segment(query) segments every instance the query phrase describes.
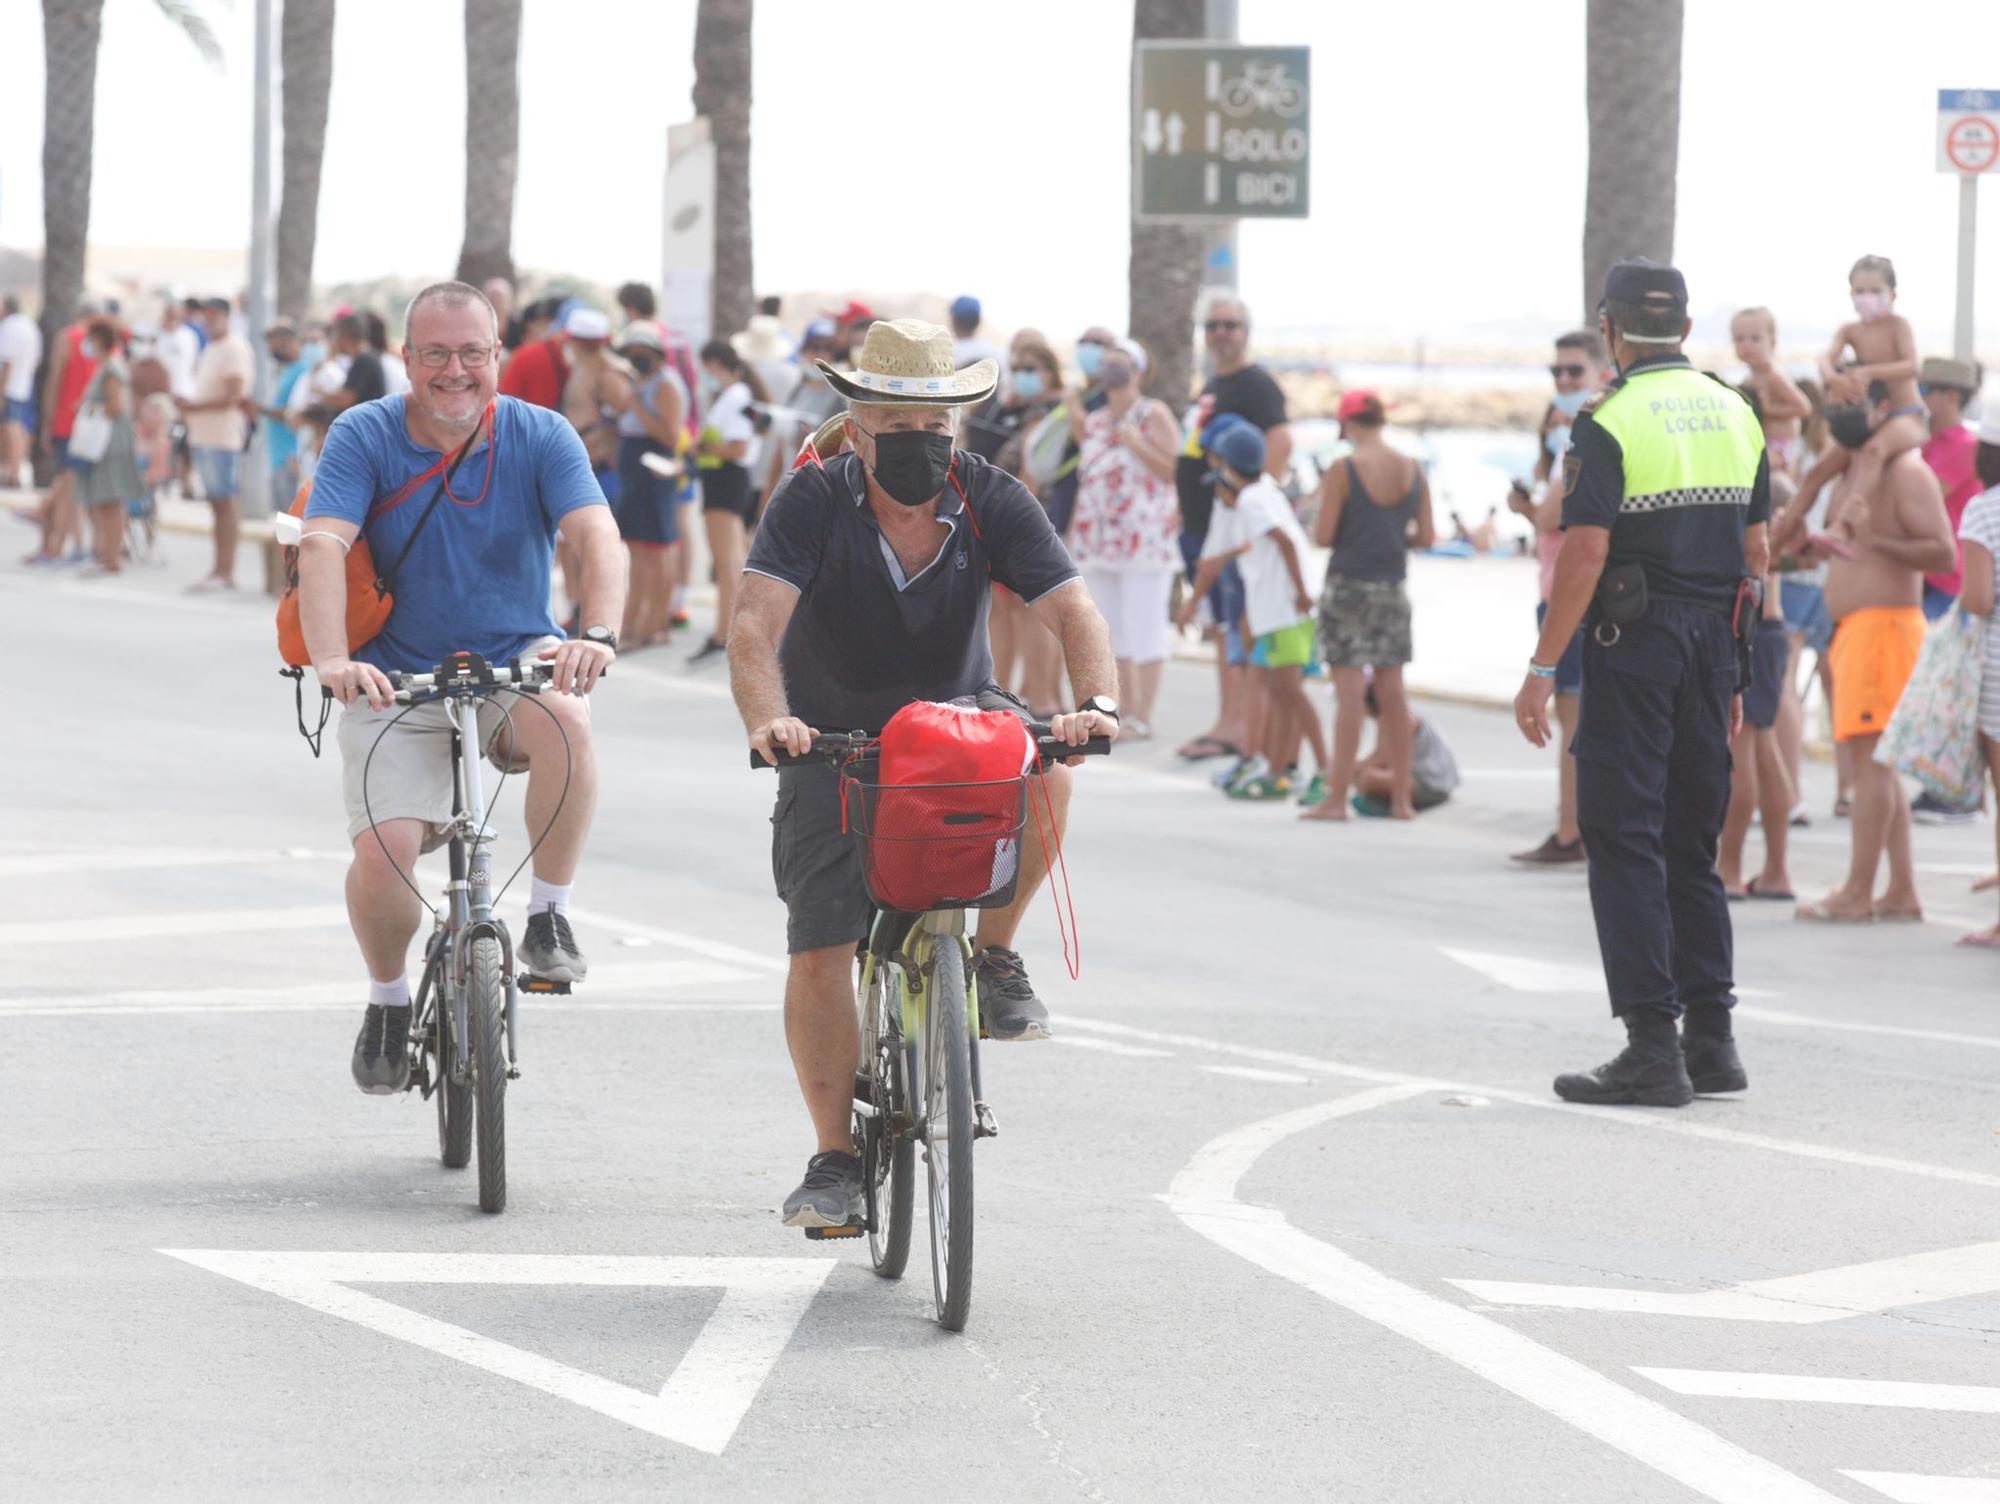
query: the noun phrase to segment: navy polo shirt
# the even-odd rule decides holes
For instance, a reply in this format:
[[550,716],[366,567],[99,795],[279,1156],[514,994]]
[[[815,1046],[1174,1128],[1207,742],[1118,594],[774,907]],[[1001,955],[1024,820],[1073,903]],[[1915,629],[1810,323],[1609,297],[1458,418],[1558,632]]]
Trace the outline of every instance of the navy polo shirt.
[[779,647],[790,712],[822,732],[878,731],[896,711],[914,700],[942,701],[975,694],[993,681],[987,622],[991,583],[999,583],[1030,604],[1080,576],[1042,505],[1014,477],[969,453],[956,451],[953,471],[965,495],[949,484],[937,503],[939,552],[928,565],[906,579],[867,502],[863,466],[851,452],[793,471],[773,494],[755,534],[745,572],[769,576],[797,589],[801,596]]

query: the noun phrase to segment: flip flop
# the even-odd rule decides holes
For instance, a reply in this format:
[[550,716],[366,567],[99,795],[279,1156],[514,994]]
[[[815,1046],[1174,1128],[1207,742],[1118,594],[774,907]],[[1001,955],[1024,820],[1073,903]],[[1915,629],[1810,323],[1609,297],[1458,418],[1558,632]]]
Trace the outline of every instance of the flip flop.
[[1795,918],[1802,922],[1832,925],[1867,925],[1876,922],[1876,916],[1872,914],[1853,916],[1837,914],[1829,910],[1823,902],[1800,904],[1795,913]]
[[1975,932],[1969,932],[1961,937],[1956,943],[1958,947],[2000,950],[2000,936]]
[[1778,891],[1766,891],[1759,888],[1755,879],[1751,879],[1746,885],[1744,897],[1756,901],[1779,902],[1797,902],[1797,895],[1790,890]]
[[1876,910],[1873,917],[1878,924],[1921,924],[1925,922],[1922,911],[1896,910]]
[[1751,896],[1749,890],[1741,891],[1730,891],[1725,886],[1725,897],[1729,903],[1741,903]]
[[1221,756],[1242,757],[1241,749],[1232,743],[1212,736],[1203,736],[1177,749],[1177,755],[1185,760],[1199,761]]

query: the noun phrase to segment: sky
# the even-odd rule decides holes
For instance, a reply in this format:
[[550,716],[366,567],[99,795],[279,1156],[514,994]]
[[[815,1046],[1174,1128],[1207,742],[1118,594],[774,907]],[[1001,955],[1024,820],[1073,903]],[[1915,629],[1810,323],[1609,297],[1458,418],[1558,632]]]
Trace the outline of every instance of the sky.
[[[999,329],[1033,323],[1060,336],[1127,313],[1130,3],[1112,0],[757,0],[752,181],[758,290],[978,293]],[[1329,0],[1239,0],[1243,41],[1312,46],[1312,219],[1241,229],[1242,283],[1260,329],[1460,344],[1573,323],[1582,307],[1580,239],[1586,164],[1583,0],[1439,0],[1398,6]],[[1676,252],[1703,333],[1720,339],[1729,309],[1767,303],[1791,346],[1818,339],[1847,313],[1845,270],[1864,251],[1895,258],[1909,316],[1927,350],[1948,346],[1953,315],[1957,182],[1933,170],[1937,88],[2000,87],[2000,6],[1911,0],[1891,8],[1847,0],[1687,0]],[[525,0],[516,262],[608,282],[658,278],[666,126],[689,115],[694,0]],[[463,6],[456,0],[340,0],[316,270],[318,281],[449,273],[460,242],[463,183]],[[207,68],[148,0],[104,0],[91,239],[109,246],[224,248],[245,243],[249,216],[253,0],[201,0],[228,53],[222,72]],[[0,13],[0,247],[40,245],[41,7],[10,0]],[[2000,354],[2000,191],[1988,184],[1979,271],[1981,349]]]

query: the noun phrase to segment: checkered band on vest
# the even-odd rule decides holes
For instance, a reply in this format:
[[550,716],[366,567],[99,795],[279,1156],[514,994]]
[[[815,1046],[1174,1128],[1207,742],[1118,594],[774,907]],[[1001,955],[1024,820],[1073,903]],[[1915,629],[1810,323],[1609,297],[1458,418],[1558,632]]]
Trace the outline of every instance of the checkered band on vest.
[[1745,486],[1698,486],[1664,491],[1645,495],[1627,495],[1621,504],[1621,514],[1649,513],[1685,507],[1704,506],[1736,506],[1748,509],[1752,496],[1752,488]]

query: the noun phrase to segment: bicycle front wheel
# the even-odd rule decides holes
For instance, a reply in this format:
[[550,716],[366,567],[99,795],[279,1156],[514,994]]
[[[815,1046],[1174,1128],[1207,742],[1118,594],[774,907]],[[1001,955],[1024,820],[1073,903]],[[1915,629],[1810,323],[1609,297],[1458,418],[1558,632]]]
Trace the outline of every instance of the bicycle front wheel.
[[481,935],[472,942],[468,992],[469,1041],[478,1146],[479,1205],[484,1212],[499,1213],[506,1205],[505,1102],[508,1069],[504,1049],[505,982],[500,941],[489,935]]
[[973,1259],[973,1186],[974,1104],[971,1080],[965,965],[962,950],[954,937],[940,936],[934,941],[927,969],[926,999],[922,1015],[923,1133],[927,1166],[934,1293],[939,1324],[950,1332],[963,1329],[969,1312]]
[[436,1108],[441,1161],[448,1168],[463,1169],[471,1162],[473,1131],[473,1099],[470,1085],[457,1078],[464,1047],[453,1035],[450,993],[445,985],[445,947],[434,942],[418,991],[416,1016],[421,1020],[427,1018],[425,1048],[429,1055]]

